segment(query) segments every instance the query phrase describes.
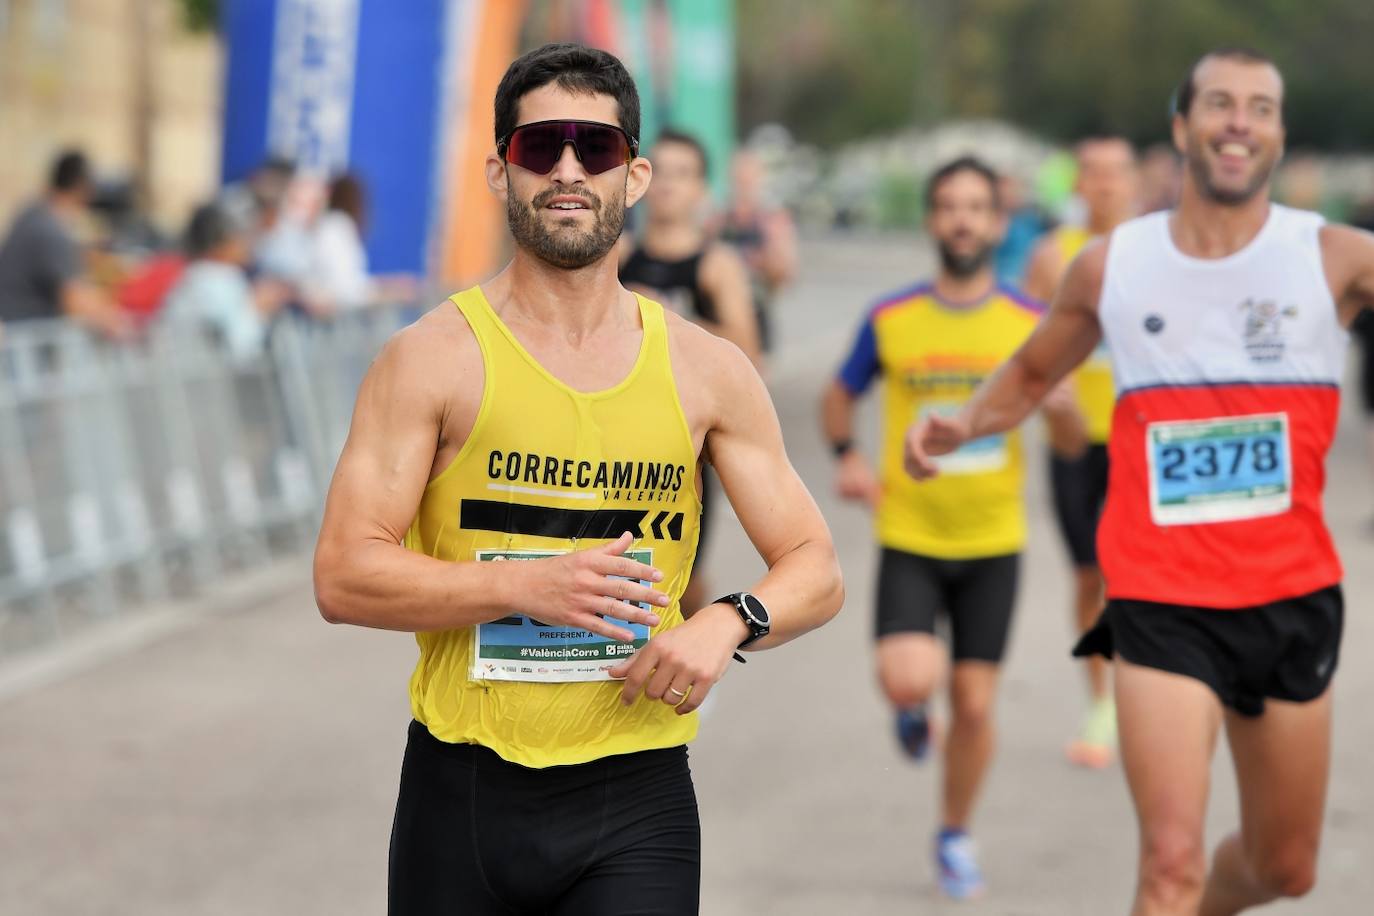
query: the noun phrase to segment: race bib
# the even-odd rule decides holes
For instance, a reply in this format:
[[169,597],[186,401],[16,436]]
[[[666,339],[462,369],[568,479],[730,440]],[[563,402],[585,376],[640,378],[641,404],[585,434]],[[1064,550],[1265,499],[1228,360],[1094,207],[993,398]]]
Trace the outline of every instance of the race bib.
[[[470,675],[471,679],[561,683],[610,680],[608,670],[648,642],[649,626],[606,617],[607,622],[628,629],[634,636],[634,642],[622,643],[582,629],[549,625],[521,614],[475,626],[473,659]],[[567,551],[507,550],[478,550],[475,555],[479,563],[532,560],[561,555]],[[625,552],[624,556],[651,566],[653,549],[638,549]]]
[[1292,480],[1287,413],[1193,421],[1157,422],[1146,426],[1146,455],[1149,469],[1151,512],[1156,525],[1202,524],[1240,520],[1279,514],[1290,509]]
[[[988,473],[1002,470],[1008,464],[1008,442],[1006,434],[996,434],[968,441],[953,452],[933,459],[941,474],[950,476]],[[919,407],[918,420],[930,415],[953,416],[963,405],[957,402],[928,402]]]

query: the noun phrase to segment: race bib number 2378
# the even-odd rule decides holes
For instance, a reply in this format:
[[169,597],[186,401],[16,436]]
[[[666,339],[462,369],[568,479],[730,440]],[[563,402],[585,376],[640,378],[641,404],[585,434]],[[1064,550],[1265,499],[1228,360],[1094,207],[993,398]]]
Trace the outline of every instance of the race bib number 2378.
[[1146,427],[1146,456],[1149,470],[1151,513],[1156,525],[1201,524],[1240,520],[1278,514],[1290,509],[1292,501],[1292,474],[1287,413],[1188,421],[1155,422]]

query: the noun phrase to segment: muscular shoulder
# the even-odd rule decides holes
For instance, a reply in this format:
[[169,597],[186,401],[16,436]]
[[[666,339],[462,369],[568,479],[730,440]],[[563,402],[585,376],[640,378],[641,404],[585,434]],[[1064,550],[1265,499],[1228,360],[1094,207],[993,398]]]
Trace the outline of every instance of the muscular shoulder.
[[1349,272],[1363,268],[1367,269],[1374,260],[1374,234],[1345,224],[1324,224],[1319,231],[1319,240],[1323,258],[1329,276],[1336,272]]
[[736,344],[715,335],[686,319],[665,310],[670,356],[679,393],[690,422],[695,426],[699,419],[711,419],[717,416],[723,404],[742,389],[758,378],[757,371],[745,353]]
[[431,415],[442,421],[463,408],[469,400],[474,406],[480,402],[484,370],[481,351],[475,336],[462,314],[452,302],[445,301],[428,312],[417,321],[394,334],[383,347],[369,372],[368,380],[385,409]]
[[1361,309],[1374,308],[1374,234],[1347,225],[1327,223],[1318,230],[1323,266],[1328,284],[1341,312],[1343,321],[1348,324]]
[[670,352],[676,374],[681,382],[693,385],[710,387],[713,379],[721,373],[737,369],[741,366],[749,367],[752,374],[752,364],[739,346],[704,329],[690,320],[665,309],[664,316],[667,327]]

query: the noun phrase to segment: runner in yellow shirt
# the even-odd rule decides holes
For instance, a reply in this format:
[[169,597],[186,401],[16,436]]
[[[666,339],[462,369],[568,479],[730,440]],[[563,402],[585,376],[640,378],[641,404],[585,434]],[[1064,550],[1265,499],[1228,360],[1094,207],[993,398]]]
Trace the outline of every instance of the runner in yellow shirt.
[[[955,899],[977,896],[984,885],[969,831],[973,808],[994,748],[994,698],[1015,597],[1020,552],[1026,539],[1021,438],[1018,433],[978,440],[946,459],[940,481],[920,485],[903,470],[903,436],[918,416],[956,411],[995,367],[1017,349],[1038,323],[1037,305],[997,283],[990,258],[1004,227],[994,171],[977,159],[962,157],[937,170],[927,183],[927,227],[937,246],[942,265],[935,279],[880,299],[865,318],[854,346],[821,405],[823,426],[837,457],[838,493],[874,507],[881,554],[876,603],[878,679],[897,716],[898,738],[912,759],[924,759],[932,738],[926,705],[949,669],[944,648],[935,636],[937,615],[948,619],[953,664],[949,679],[953,717],[945,749],[944,786],[935,855],[941,889]],[[878,378],[884,382],[882,442],[877,476],[852,439],[855,403]]]
[[[695,712],[740,648],[769,649],[827,621],[843,600],[838,568],[826,523],[787,459],[776,415],[757,372],[741,350],[620,286],[612,252],[626,213],[650,185],[651,164],[637,154],[639,96],[621,62],[603,51],[549,44],[513,62],[495,93],[496,148],[486,160],[486,182],[505,206],[517,250],[499,276],[452,297],[389,342],[367,376],[329,494],[315,561],[316,598],[328,621],[415,632],[421,654],[410,683],[412,721],[402,769],[390,857],[390,914],[696,914],[699,896],[700,830],[685,746],[697,728]],[[695,557],[700,511],[700,455],[707,448],[735,512],[770,569],[758,583],[699,608],[680,605]]]
[[[1050,457],[1051,485],[1057,520],[1075,569],[1075,624],[1081,634],[1095,625],[1104,603],[1104,585],[1096,554],[1097,523],[1105,502],[1108,477],[1107,447],[1115,398],[1111,364],[1101,344],[1071,377],[1072,390],[1086,427],[1089,445],[1080,455],[1064,455],[1062,446],[1053,450]],[[1040,242],[1031,257],[1023,287],[1024,293],[1041,302],[1048,302],[1070,263],[1090,240],[1107,235],[1118,225],[1135,215],[1139,194],[1139,176],[1135,150],[1125,138],[1105,136],[1082,140],[1077,146],[1076,192],[1087,207],[1086,226],[1062,226]],[[1070,760],[1079,765],[1098,768],[1109,765],[1116,753],[1116,721],[1106,659],[1096,656],[1086,661],[1091,702],[1079,734],[1066,749]]]

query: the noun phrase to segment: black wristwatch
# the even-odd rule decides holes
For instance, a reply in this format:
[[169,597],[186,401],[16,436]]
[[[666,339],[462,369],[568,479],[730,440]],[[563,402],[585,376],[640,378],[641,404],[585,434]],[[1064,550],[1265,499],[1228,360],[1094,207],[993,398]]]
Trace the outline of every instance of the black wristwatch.
[[[731,605],[749,630],[749,635],[740,643],[738,648],[744,648],[767,636],[771,629],[771,617],[768,610],[761,600],[751,593],[741,592],[724,596],[713,602]],[[736,651],[734,658],[742,663],[746,660]]]

